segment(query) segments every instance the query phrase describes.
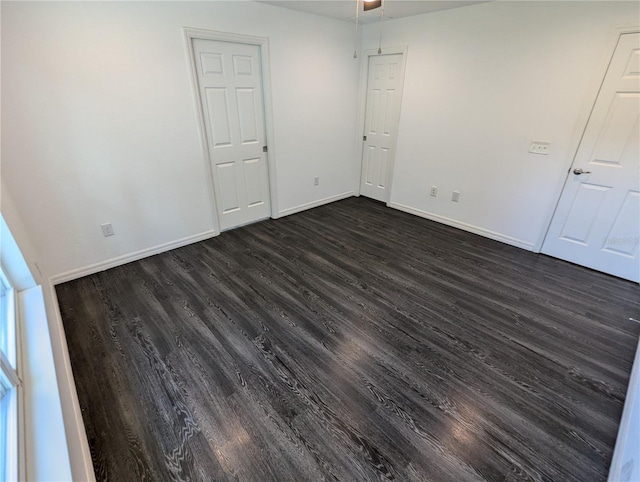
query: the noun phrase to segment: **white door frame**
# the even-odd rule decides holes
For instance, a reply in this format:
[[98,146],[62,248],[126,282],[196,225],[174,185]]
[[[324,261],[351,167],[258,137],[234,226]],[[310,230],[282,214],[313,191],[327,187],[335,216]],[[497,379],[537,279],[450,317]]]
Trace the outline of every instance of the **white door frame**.
[[[364,147],[363,138],[364,134],[366,111],[366,99],[368,79],[368,70],[370,57],[395,54],[402,54],[401,68],[402,76],[398,122],[399,124],[402,107],[402,99],[404,87],[405,71],[406,61],[408,46],[400,46],[398,47],[391,47],[382,49],[382,53],[379,55],[377,49],[366,50],[361,53],[359,85],[358,110],[357,128],[356,151],[357,161],[354,168],[354,177],[355,179],[354,192],[356,196],[361,196],[360,188],[362,172],[362,159]],[[391,198],[391,192],[393,188],[393,177],[398,136],[399,133],[396,125],[396,130],[395,137],[391,151],[391,161],[388,168],[389,169],[388,178],[390,188],[387,195],[386,203],[388,206]]]
[[205,115],[198,82],[196,61],[192,39],[199,39],[221,41],[242,44],[257,45],[260,49],[260,57],[263,95],[265,132],[268,149],[267,162],[271,208],[271,217],[276,219],[278,211],[277,200],[276,152],[273,128],[273,111],[271,95],[270,68],[268,38],[259,37],[195,28],[185,27],[184,32],[190,67],[192,82],[193,96],[197,113],[200,139],[202,148],[204,165],[210,202],[209,207],[215,235],[220,234],[220,222],[215,197],[212,166],[205,122]]
[[608,37],[607,43],[601,54],[600,52],[598,67],[595,75],[589,82],[590,87],[584,100],[580,115],[571,138],[571,144],[574,146],[572,150],[573,154],[570,160],[565,166],[565,175],[561,182],[558,182],[555,190],[554,197],[555,201],[546,214],[544,226],[534,244],[532,251],[536,253],[540,253],[554,217],[558,205],[568,179],[577,154],[601,88],[621,35],[640,32],[640,25],[630,25],[613,27]]

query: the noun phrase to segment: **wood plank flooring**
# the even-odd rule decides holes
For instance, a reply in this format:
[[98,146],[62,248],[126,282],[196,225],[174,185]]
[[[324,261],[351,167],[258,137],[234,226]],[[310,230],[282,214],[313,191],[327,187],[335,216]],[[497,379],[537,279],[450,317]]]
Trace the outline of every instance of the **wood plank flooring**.
[[58,295],[77,387],[97,478],[110,481],[165,480],[380,480],[465,481],[469,480],[606,481],[640,326],[628,318],[640,319],[640,291],[637,285],[405,214],[365,198],[352,198],[305,212],[237,229],[208,240],[58,286]]

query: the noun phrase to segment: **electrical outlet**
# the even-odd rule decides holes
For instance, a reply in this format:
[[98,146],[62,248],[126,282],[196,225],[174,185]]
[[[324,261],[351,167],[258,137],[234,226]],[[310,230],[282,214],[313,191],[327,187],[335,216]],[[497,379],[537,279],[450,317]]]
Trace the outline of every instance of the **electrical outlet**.
[[459,201],[460,193],[459,191],[453,191],[452,197],[452,201],[454,202],[458,202]]
[[319,184],[319,177],[314,177],[314,186],[318,186]]
[[107,237],[112,236],[115,234],[111,223],[106,223],[101,225],[102,231],[104,236]]
[[438,188],[435,186],[431,186],[430,192],[430,196],[434,197],[438,196],[437,195]]
[[537,141],[533,141],[530,146],[529,151],[531,153],[543,155],[547,155],[549,154],[550,146],[550,142]]

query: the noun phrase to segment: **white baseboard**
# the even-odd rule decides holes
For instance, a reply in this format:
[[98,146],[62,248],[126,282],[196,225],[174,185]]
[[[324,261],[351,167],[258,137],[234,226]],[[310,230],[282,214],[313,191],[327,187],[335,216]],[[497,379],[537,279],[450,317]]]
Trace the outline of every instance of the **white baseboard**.
[[83,420],[70,360],[67,343],[56,291],[51,279],[42,286],[46,306],[48,327],[56,374],[57,384],[61,402],[69,455],[69,460],[73,480],[80,480],[86,482],[96,482],[90,449]]
[[434,221],[443,224],[476,234],[498,241],[527,250],[532,251],[535,244],[476,226],[449,218],[424,211],[408,206],[402,204],[389,202],[387,206]]
[[333,202],[351,197],[352,197],[356,194],[352,191],[347,192],[308,203],[307,203],[290,208],[282,210],[277,215],[274,219],[275,219],[293,214],[316,207]]
[[640,474],[640,353],[640,341],[639,343],[633,364],[621,419],[608,478],[608,482],[626,482],[639,480]]
[[208,231],[151,247],[138,251],[113,258],[83,267],[72,270],[55,275],[50,278],[52,285],[55,285],[76,279],[144,258],[194,243],[208,239],[219,234],[213,230]]

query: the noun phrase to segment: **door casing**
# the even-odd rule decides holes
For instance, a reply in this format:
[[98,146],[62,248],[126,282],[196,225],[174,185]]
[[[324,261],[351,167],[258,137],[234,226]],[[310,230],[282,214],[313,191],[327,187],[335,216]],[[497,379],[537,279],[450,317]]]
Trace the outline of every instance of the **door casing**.
[[260,47],[260,58],[262,79],[265,131],[268,149],[267,164],[270,191],[271,213],[272,218],[278,218],[276,162],[276,149],[273,130],[273,111],[271,95],[269,47],[267,38],[185,27],[184,32],[191,73],[193,97],[197,114],[200,138],[203,155],[203,166],[205,170],[209,197],[209,212],[213,223],[215,236],[220,234],[220,220],[218,215],[215,197],[212,167],[210,161],[210,155],[202,101],[198,83],[196,60],[192,39],[210,40],[253,45]]
[[543,253],[630,280],[640,282],[640,261],[637,254],[637,242],[630,241],[638,234],[640,199],[637,192],[640,188],[638,174],[638,126],[640,85],[636,67],[630,63],[634,58],[637,63],[640,44],[640,33],[621,35],[587,125],[572,167],[577,169],[567,179],[550,227],[542,247]]
[[[391,47],[382,49],[382,53],[379,55],[377,50],[366,50],[361,53],[360,66],[359,88],[358,111],[356,142],[356,156],[357,161],[354,168],[354,192],[356,196],[360,196],[361,192],[360,186],[362,173],[362,159],[364,148],[363,138],[365,126],[366,108],[366,100],[368,77],[368,72],[370,57],[380,55],[401,54],[402,58],[401,67],[402,77],[400,97],[401,101],[403,93],[405,73],[406,59],[408,50],[407,46],[401,46],[397,47]],[[389,190],[386,204],[389,205],[393,188],[393,177],[398,134],[398,126],[396,126],[396,134],[391,151],[391,161],[389,167]],[[402,101],[399,109],[398,124],[399,124],[402,108]]]
[[564,166],[565,174],[561,181],[556,183],[553,203],[545,217],[544,227],[541,231],[533,247],[532,252],[540,253],[546,237],[549,231],[557,207],[559,203],[566,183],[570,176],[579,148],[600,91],[620,37],[624,34],[640,32],[640,25],[620,25],[612,28],[605,46],[597,58],[599,58],[597,72],[589,82],[590,87],[585,97],[578,121],[571,137],[572,150],[573,154],[570,161]]

